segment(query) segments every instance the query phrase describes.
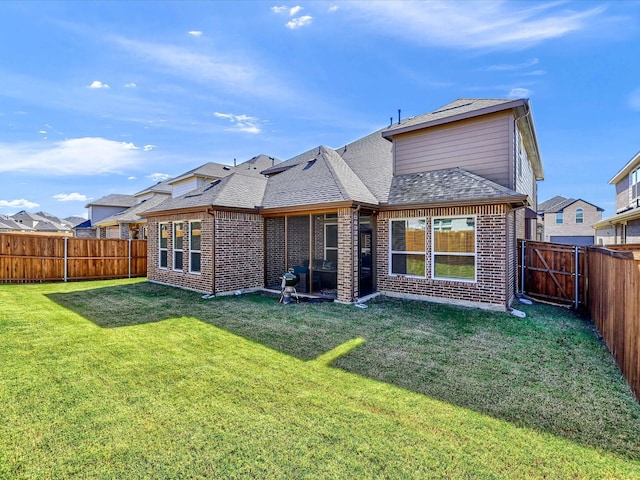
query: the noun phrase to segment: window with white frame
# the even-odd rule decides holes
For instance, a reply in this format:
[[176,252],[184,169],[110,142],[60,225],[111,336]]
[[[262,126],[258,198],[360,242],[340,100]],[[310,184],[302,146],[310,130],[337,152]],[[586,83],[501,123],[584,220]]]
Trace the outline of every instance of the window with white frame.
[[163,268],[166,269],[168,265],[168,237],[169,223],[159,223],[159,243],[158,241],[159,248],[159,268]]
[[558,224],[563,224],[563,212],[557,212],[555,218],[555,223]]
[[397,275],[404,275],[424,278],[426,275],[425,271],[426,259],[426,219],[403,219],[401,220],[391,220],[390,231],[390,274]]
[[184,239],[184,235],[183,224],[180,222],[175,222],[173,225],[173,270],[183,270],[183,257]]
[[476,281],[476,217],[456,217],[454,218],[434,218],[432,234],[432,277],[438,279],[449,279],[467,281]]
[[324,244],[324,260],[330,262],[334,262],[337,266],[338,256],[338,227],[337,223],[327,223],[323,226],[325,227]]
[[189,221],[189,269],[190,273],[201,273],[201,221]]
[[584,223],[584,213],[582,208],[577,208],[575,214],[575,222],[576,224],[580,224]]
[[630,173],[629,188],[631,198],[630,199],[632,202],[640,197],[640,166]]

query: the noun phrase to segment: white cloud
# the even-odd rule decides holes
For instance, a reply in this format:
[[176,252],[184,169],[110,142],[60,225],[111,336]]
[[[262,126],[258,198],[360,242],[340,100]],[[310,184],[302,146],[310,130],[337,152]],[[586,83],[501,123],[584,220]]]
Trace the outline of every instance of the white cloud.
[[539,61],[537,58],[533,58],[525,62],[514,64],[503,64],[489,66],[484,70],[488,71],[513,71],[528,68],[535,65],[539,63]]
[[533,71],[525,73],[522,75],[531,76],[540,76],[545,75],[548,73],[544,70],[533,70]]
[[296,18],[295,18],[286,23],[285,26],[290,29],[295,29],[303,27],[311,24],[312,20],[311,16],[306,15]]
[[166,180],[170,178],[171,178],[171,176],[167,174],[161,173],[153,173],[151,174],[146,176],[146,178],[148,178],[152,180],[153,181],[158,182]]
[[288,7],[283,5],[284,6],[275,6],[271,7],[271,9],[274,13],[278,13],[277,14],[286,12],[288,9]]
[[198,31],[194,30],[193,31],[189,31],[188,34],[195,37],[199,37],[202,36],[203,32],[202,31]]
[[517,87],[519,88],[512,88],[508,95],[508,98],[529,98],[533,92],[526,88]]
[[91,84],[87,86],[87,88],[92,89],[109,89],[110,87],[109,85],[100,81],[96,80],[91,83]]
[[406,0],[398,0],[393,2],[367,1],[344,2],[343,8],[352,12],[359,20],[379,33],[403,37],[413,43],[475,49],[480,48],[492,48],[515,49],[533,45],[548,39],[560,37],[585,28],[606,10],[601,6],[580,11],[559,8],[563,2],[534,3],[514,2],[476,2],[441,0],[427,2]]
[[129,180],[136,180],[136,177],[134,176],[130,176],[126,179]]
[[17,171],[29,172],[35,175],[91,175],[107,173],[118,173],[124,170],[138,167],[143,159],[140,149],[132,143],[118,142],[98,137],[85,137],[81,138],[69,139],[44,146],[40,143],[8,144],[0,142],[0,156],[3,160],[0,164],[0,172]]
[[631,92],[631,93],[629,97],[629,105],[631,109],[640,111],[640,88],[638,88]]
[[339,6],[334,4],[333,4],[329,6],[328,11],[330,13],[336,12],[339,8]]
[[123,86],[126,88],[136,88],[137,86],[137,84],[133,82],[129,82],[131,83],[127,83]]
[[86,195],[75,192],[69,194],[63,193],[54,195],[53,198],[57,199],[59,201],[81,201],[83,202],[88,200],[90,198],[86,196]]
[[289,9],[289,15],[292,16],[293,16],[300,12],[303,8],[304,7],[297,5],[299,6],[295,6]]
[[29,201],[25,199],[17,199],[9,201],[5,200],[0,200],[0,207],[16,208],[25,209],[30,210],[28,209],[33,209],[39,206],[39,204],[34,202]]
[[143,151],[148,152],[146,151],[150,151],[157,147],[156,145],[152,145],[148,144],[150,145],[146,145],[143,147]]
[[38,132],[39,134],[43,134],[46,135],[47,133],[47,131],[43,130],[39,130]]
[[205,84],[210,87],[213,83],[237,94],[270,97],[274,95],[286,95],[287,91],[284,87],[273,85],[273,73],[265,71],[260,71],[255,66],[255,62],[250,61],[228,50],[216,52],[209,54],[194,53],[187,49],[170,45],[140,42],[120,37],[111,37],[112,41],[128,52],[154,64],[162,70],[172,75],[177,75],[188,80]]
[[259,119],[256,117],[252,117],[244,114],[240,115],[230,114],[217,112],[213,112],[215,117],[227,119],[234,125],[227,130],[239,131],[247,133],[258,134],[262,131],[258,124],[259,124]]

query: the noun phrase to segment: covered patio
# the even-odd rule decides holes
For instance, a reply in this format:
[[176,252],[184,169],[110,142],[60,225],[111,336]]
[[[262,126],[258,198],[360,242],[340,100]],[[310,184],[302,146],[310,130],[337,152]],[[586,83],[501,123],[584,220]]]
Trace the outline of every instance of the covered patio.
[[271,289],[280,290],[281,276],[291,268],[300,279],[296,288],[298,293],[349,302],[373,292],[373,261],[371,215],[361,213],[358,209],[349,207],[321,212],[271,216],[265,217],[265,285]]

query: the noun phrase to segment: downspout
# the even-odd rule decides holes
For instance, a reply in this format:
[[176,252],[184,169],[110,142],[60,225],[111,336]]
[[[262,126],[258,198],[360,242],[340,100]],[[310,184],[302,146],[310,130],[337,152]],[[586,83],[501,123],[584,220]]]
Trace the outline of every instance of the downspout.
[[215,238],[215,211],[211,206],[206,212],[212,216],[212,242],[211,240],[212,248],[212,293],[215,297],[216,292],[215,285],[216,268],[215,261],[216,257]]
[[[360,264],[358,244],[359,244],[359,214],[361,209],[361,205],[357,205],[353,211],[352,220],[353,227],[352,244],[352,262],[353,260],[352,269],[352,287],[351,285],[352,293],[352,302],[356,303],[358,299],[360,275]],[[358,283],[358,291],[356,293],[355,284]],[[357,268],[353,268],[357,266]]]

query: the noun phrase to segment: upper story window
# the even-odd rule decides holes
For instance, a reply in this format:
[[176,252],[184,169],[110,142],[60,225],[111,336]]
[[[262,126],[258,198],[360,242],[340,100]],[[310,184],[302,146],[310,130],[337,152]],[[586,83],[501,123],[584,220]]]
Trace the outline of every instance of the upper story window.
[[630,189],[631,201],[636,200],[640,195],[640,167],[634,170],[630,175]]
[[563,222],[563,212],[557,212],[556,215],[555,223],[558,224],[562,224]]
[[575,220],[576,224],[580,224],[584,223],[584,213],[582,208],[578,208],[575,213]]

